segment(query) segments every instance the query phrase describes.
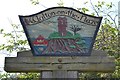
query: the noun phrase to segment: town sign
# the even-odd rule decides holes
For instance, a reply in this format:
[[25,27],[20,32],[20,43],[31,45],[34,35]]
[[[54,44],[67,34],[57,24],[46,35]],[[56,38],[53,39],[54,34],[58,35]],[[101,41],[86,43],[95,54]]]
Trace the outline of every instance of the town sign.
[[89,56],[91,53],[96,36],[102,19],[102,17],[97,17],[89,15],[79,12],[79,11],[72,8],[64,7],[53,7],[32,15],[24,16],[19,16],[20,20],[22,24],[28,40],[31,48],[32,50],[33,55],[38,56]]

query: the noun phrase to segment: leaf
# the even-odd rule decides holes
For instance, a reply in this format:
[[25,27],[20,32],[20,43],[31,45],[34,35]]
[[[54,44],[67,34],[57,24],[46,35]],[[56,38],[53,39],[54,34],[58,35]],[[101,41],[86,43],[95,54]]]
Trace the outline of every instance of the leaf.
[[39,0],[30,0],[33,5],[35,5],[39,4]]
[[88,11],[90,11],[86,8],[82,8],[82,12],[84,13]]
[[85,2],[83,3],[86,4],[89,2],[87,1]]
[[59,7],[60,6],[63,7],[64,5],[64,4],[63,0],[59,0],[61,1],[57,3]]
[[1,29],[0,32],[0,34],[2,34],[4,30],[5,29]]
[[92,16],[95,16],[95,13],[91,13]]

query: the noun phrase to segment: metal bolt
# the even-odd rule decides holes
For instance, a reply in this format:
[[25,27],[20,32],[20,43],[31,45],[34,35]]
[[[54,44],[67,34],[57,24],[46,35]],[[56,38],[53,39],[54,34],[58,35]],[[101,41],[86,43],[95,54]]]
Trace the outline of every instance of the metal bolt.
[[58,65],[58,69],[62,69],[62,65]]
[[59,57],[58,62],[62,62],[62,59],[60,58]]

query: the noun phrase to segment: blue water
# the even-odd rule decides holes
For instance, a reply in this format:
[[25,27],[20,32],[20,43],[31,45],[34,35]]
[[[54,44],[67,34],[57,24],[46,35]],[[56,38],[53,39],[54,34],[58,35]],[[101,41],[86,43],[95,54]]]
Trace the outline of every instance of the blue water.
[[87,48],[90,48],[92,40],[92,37],[83,37],[84,42],[85,41]]

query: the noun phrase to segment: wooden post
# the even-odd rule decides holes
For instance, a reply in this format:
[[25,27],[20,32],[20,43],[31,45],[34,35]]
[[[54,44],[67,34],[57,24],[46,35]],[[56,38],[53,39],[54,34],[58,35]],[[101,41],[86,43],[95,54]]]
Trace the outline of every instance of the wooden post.
[[41,72],[41,77],[42,79],[47,78],[53,78],[58,79],[56,78],[60,79],[63,78],[68,79],[72,79],[76,80],[78,77],[78,71],[64,71],[58,70],[56,71],[45,71]]
[[52,71],[42,71],[41,74],[41,79],[44,78],[52,78]]

